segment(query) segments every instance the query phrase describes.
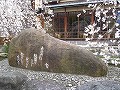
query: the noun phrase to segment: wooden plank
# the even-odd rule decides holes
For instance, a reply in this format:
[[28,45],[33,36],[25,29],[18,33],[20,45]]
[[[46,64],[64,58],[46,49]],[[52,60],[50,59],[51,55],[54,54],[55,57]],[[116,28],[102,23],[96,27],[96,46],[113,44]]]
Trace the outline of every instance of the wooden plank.
[[66,39],[67,37],[67,16],[65,11],[64,22],[64,29],[65,35],[64,33]]
[[94,20],[94,12],[92,10],[91,19],[91,23],[93,26]]

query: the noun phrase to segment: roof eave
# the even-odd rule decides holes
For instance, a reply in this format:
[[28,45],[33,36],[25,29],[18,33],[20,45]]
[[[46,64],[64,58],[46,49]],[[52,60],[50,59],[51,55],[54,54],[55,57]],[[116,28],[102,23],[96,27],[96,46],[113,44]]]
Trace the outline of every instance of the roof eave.
[[92,1],[90,2],[75,2],[65,3],[53,5],[48,5],[45,7],[54,8],[59,8],[66,7],[75,6],[88,4],[92,4],[99,3],[103,3],[103,1]]

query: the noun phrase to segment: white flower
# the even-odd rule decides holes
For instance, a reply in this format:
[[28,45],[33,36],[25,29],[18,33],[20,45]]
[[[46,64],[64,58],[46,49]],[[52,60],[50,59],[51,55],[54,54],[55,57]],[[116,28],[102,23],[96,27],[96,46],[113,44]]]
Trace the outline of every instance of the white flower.
[[99,39],[103,38],[103,35],[99,35],[98,38]]
[[104,10],[103,13],[105,16],[106,14],[108,11],[109,10]]
[[108,32],[109,33],[113,31],[112,29],[109,29]]
[[86,41],[92,40],[90,38],[86,38]]
[[80,13],[76,16],[78,17],[82,14]]
[[86,13],[86,11],[87,10],[83,9],[83,12]]
[[101,53],[100,51],[100,55],[103,56],[106,54],[102,52]]
[[102,17],[98,17],[97,21],[100,22],[101,18]]
[[107,28],[107,25],[103,24],[103,30]]
[[104,55],[105,59],[108,60],[110,59],[110,56],[106,55]]
[[106,20],[105,16],[104,18],[103,16],[102,21],[105,22]]
[[92,35],[93,33],[94,35],[94,30],[89,31],[91,32],[87,32]]
[[48,13],[49,14],[53,14],[53,10],[50,10],[49,8]]
[[120,32],[118,30],[115,34],[115,38],[120,38]]
[[111,18],[116,19],[117,17],[115,15]]
[[88,36],[88,34],[84,33],[84,36]]
[[98,55],[98,52],[96,52],[92,54],[97,55]]
[[110,61],[112,62],[110,63],[115,64],[115,61],[113,60]]
[[118,27],[119,25],[119,23],[115,23],[115,26]]
[[101,12],[100,11],[96,11],[95,14],[96,17],[100,17]]
[[115,60],[115,66],[119,65],[118,64],[117,60]]
[[89,32],[91,30],[89,28],[85,27],[85,32]]
[[[1,7],[0,12],[0,20],[2,23],[0,25],[4,31],[3,32],[0,36],[3,35],[1,36],[5,36],[5,37],[10,35],[9,32],[10,30],[13,36],[18,34],[21,30],[25,29],[25,27],[30,26],[32,26],[32,23],[35,19],[34,12],[33,12],[30,10],[31,8],[30,9],[31,5],[30,7],[31,3],[30,0],[1,0],[0,3],[0,9]],[[28,23],[25,23],[25,21],[26,19]]]

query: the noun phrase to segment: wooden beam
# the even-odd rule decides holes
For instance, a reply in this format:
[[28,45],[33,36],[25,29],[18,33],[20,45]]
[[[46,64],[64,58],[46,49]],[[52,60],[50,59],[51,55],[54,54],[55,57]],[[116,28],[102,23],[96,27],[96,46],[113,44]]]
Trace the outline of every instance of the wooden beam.
[[[86,10],[95,10],[95,8],[90,8],[86,6],[82,5],[84,6],[74,6],[68,7],[63,7],[53,8],[53,9],[55,13],[62,12],[66,12],[64,11],[68,12],[72,12],[77,10],[78,11],[82,11],[83,9]],[[114,8],[119,8],[120,6],[120,5],[115,6],[113,5],[104,5],[106,6],[103,5],[99,8],[104,9],[109,9],[109,7],[112,8],[116,7]],[[64,9],[66,8],[66,10]]]
[[78,16],[78,33],[77,37],[79,38],[80,33],[79,29],[80,31],[80,22],[79,24],[80,20],[79,21],[80,18]]
[[64,29],[65,35],[64,33],[66,39],[67,37],[67,16],[65,16],[64,19]]
[[75,1],[74,2],[76,1],[80,1],[78,0],[60,0],[60,3],[71,2]]
[[64,22],[64,26],[65,38],[67,38],[67,16],[65,11]]

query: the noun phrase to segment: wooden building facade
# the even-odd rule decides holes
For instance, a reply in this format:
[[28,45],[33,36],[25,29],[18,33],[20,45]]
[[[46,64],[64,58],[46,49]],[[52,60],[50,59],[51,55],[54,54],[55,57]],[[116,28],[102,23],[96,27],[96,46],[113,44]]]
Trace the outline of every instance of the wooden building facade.
[[[109,1],[107,2],[108,4],[105,3],[104,0],[68,0],[48,0],[48,4],[45,4],[45,6],[53,10],[54,14],[54,17],[52,17],[52,22],[54,33],[53,32],[54,37],[56,37],[60,39],[67,40],[84,40],[87,38],[98,39],[100,34],[102,36],[104,36],[100,39],[116,39],[115,37],[116,27],[115,25],[117,18],[115,19],[112,18],[114,17],[118,17],[114,14],[113,13],[113,9],[117,10],[115,12],[119,11],[120,9],[120,5],[118,1],[116,5],[111,1],[110,3]],[[106,12],[107,17],[111,17],[109,18],[105,18],[107,19],[103,21],[104,16],[103,12],[102,14],[101,12],[99,17],[96,17],[96,9],[97,7],[103,10],[103,11],[108,10],[107,14]],[[44,5],[44,0],[32,0],[32,8],[35,9],[37,8],[35,7],[39,7],[39,2],[41,2],[42,1]],[[94,33],[94,30],[98,30],[98,32],[97,33],[89,34],[86,33],[86,30],[88,26],[95,26],[92,28]],[[41,22],[43,29],[45,25],[44,23],[44,19],[39,15],[38,14],[38,18]],[[105,27],[104,29],[105,25],[110,21],[106,28]],[[89,7],[89,5],[92,5],[92,7]],[[98,18],[100,18],[100,19],[98,22]],[[111,31],[111,32],[108,31],[112,30]],[[117,39],[119,39],[118,37]]]
[[[55,33],[55,37],[65,40],[85,40],[85,38],[89,38],[98,39],[99,35],[104,36],[100,39],[115,39],[115,35],[116,29],[115,30],[116,26],[115,28],[116,19],[110,18],[109,19],[108,21],[106,19],[103,23],[102,18],[104,18],[104,16],[101,12],[100,18],[101,18],[99,22],[97,21],[98,19],[99,18],[95,16],[96,10],[97,9],[88,7],[89,4],[94,5],[96,5],[96,7],[100,7],[100,8],[105,10],[109,9],[108,11],[107,16],[109,17],[113,17],[116,15],[113,15],[112,10],[114,8],[116,8],[116,10],[119,10],[118,5],[114,6],[114,4],[105,5],[103,2],[104,1],[92,1],[88,2],[77,0],[78,1],[72,0],[59,0],[63,2],[60,2],[55,4],[55,1],[54,1],[52,5],[48,5],[48,7],[52,9],[54,12],[53,23],[52,21],[54,31]],[[94,26],[92,25],[96,23],[97,24],[94,28],[94,30],[98,29],[99,26],[100,31],[99,29],[98,33],[90,34],[86,35],[85,30],[88,25]],[[109,20],[111,21],[106,28],[106,29],[103,28],[106,23],[109,22]],[[112,32],[109,32],[110,29],[112,29]],[[112,8],[110,9],[108,8]]]

